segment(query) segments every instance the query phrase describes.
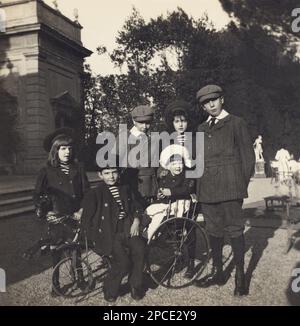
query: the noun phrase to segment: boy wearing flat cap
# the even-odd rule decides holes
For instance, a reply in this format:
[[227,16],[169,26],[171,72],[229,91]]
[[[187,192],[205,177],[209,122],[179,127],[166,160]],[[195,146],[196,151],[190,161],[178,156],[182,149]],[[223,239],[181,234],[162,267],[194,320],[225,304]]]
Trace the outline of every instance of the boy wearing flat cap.
[[202,210],[206,223],[206,228],[209,235],[213,262],[213,270],[208,277],[199,281],[198,286],[205,287],[216,284],[221,285],[225,284],[222,263],[222,252],[225,234],[230,238],[236,269],[234,295],[248,295],[248,290],[245,283],[244,264],[244,252],[245,248],[244,231],[244,224],[242,216],[242,209],[243,199],[248,197],[247,188],[254,170],[255,157],[251,139],[245,121],[237,116],[230,114],[223,108],[224,102],[223,89],[218,85],[207,85],[199,90],[197,94],[197,101],[209,115],[208,119],[198,127],[198,132],[204,132],[205,137],[204,146],[204,174],[197,182],[197,196],[201,204]]
[[120,149],[116,154],[120,155],[122,160],[124,159],[121,153],[123,148],[119,148],[120,137],[127,137],[128,143],[128,153],[136,146],[141,146],[142,150],[139,153],[148,153],[148,156],[140,157],[136,158],[144,161],[147,157],[147,162],[141,166],[140,162],[128,162],[128,167],[122,175],[123,182],[129,185],[144,208],[147,206],[156,195],[158,190],[156,176],[156,169],[151,166],[151,159],[152,155],[151,148],[151,138],[148,134],[152,121],[153,121],[154,111],[152,107],[145,105],[141,105],[136,107],[132,110],[131,115],[133,122],[133,126],[127,134],[128,135],[120,135],[117,140],[116,145],[113,151]]

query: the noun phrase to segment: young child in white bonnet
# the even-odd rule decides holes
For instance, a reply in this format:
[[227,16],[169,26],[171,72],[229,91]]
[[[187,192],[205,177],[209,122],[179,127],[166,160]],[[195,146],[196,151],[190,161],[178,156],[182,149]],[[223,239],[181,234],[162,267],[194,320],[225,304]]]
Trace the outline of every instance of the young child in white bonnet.
[[161,177],[159,181],[159,188],[157,196],[157,201],[149,206],[147,208],[145,212],[151,219],[147,232],[143,234],[150,240],[155,231],[163,220],[165,216],[170,215],[177,217],[182,217],[189,211],[191,195],[194,193],[194,180],[185,178],[185,168],[191,168],[191,159],[188,150],[183,146],[177,144],[173,144],[165,148],[160,155],[160,166],[168,171],[166,175]]

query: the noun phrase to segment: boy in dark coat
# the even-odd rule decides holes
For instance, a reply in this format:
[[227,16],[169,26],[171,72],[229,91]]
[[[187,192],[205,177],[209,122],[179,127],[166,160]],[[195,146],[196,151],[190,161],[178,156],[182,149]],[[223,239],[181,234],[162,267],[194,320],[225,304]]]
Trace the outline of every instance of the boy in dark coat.
[[[112,152],[120,157],[120,162],[127,162],[127,166],[128,166],[122,175],[122,181],[130,186],[136,197],[136,198],[145,209],[156,196],[158,188],[157,189],[156,168],[151,166],[151,161],[153,161],[156,154],[157,149],[151,147],[151,137],[150,130],[154,115],[154,111],[152,107],[145,105],[140,105],[131,110],[131,116],[133,123],[133,127],[125,133],[121,133],[117,138],[115,145]],[[141,153],[138,154],[138,159],[135,163],[129,160],[129,159],[123,151],[124,147],[123,141],[127,141],[128,153],[128,157],[131,151],[137,146],[142,147]],[[142,155],[146,153],[149,155]]]
[[101,255],[112,256],[112,264],[107,277],[104,283],[104,297],[106,301],[111,302],[116,301],[121,283],[124,276],[129,273],[129,282],[131,286],[131,295],[133,299],[139,300],[143,297],[142,286],[144,263],[145,242],[139,235],[139,207],[133,195],[128,186],[119,184],[119,170],[116,168],[100,168],[99,177],[103,180],[98,187],[90,191],[85,197],[83,202],[82,227],[85,230],[88,240],[93,242],[96,252]]
[[254,170],[255,157],[251,138],[244,120],[223,110],[224,99],[221,87],[214,85],[207,85],[198,91],[197,99],[203,110],[209,114],[208,119],[198,127],[198,132],[204,132],[204,174],[197,182],[197,195],[206,223],[206,228],[209,235],[213,261],[213,270],[210,277],[204,282],[199,282],[199,286],[207,286],[216,284],[220,285],[224,284],[224,279],[222,267],[222,255],[223,243],[225,234],[230,238],[236,267],[235,286],[234,295],[246,295],[248,291],[245,283],[244,266],[244,253],[245,247],[244,234],[244,224],[242,216],[242,209],[243,199],[248,197],[247,188]]

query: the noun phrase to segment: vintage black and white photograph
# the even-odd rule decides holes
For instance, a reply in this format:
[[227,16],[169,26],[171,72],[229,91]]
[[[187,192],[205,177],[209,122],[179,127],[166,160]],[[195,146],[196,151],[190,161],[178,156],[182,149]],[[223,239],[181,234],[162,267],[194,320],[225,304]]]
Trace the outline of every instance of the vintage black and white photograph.
[[[247,306],[300,306],[300,2],[294,0],[18,0],[0,0],[0,306],[95,306],[100,307],[149,306],[162,307]],[[184,320],[194,320],[192,314]]]

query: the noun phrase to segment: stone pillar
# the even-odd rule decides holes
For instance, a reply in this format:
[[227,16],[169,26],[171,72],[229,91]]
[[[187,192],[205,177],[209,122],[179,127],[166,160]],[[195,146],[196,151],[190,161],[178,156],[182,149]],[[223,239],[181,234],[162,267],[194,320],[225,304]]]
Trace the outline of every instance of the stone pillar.
[[44,137],[49,124],[48,118],[46,112],[47,107],[46,84],[45,77],[40,69],[40,62],[46,58],[39,51],[34,51],[25,53],[27,73],[26,76],[26,121],[26,151],[24,159],[24,173],[27,174],[39,170],[45,161],[46,155],[42,147],[42,140]]

